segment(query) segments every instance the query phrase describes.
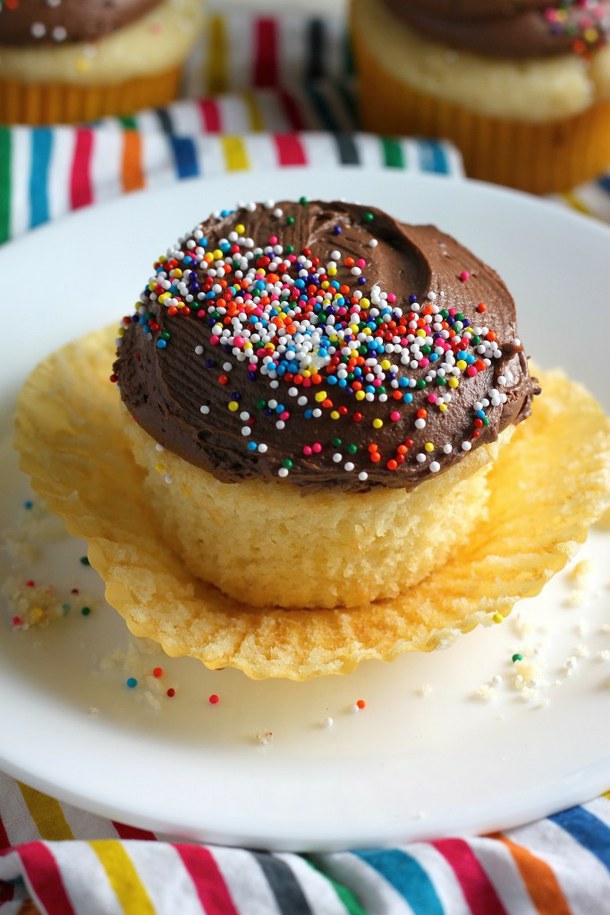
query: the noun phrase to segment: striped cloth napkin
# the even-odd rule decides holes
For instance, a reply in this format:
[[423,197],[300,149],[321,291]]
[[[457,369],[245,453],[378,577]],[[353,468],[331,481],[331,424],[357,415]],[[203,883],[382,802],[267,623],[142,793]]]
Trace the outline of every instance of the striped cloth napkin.
[[[610,899],[610,795],[505,833],[486,837],[456,837],[393,848],[310,855],[266,852],[180,842],[76,809],[0,772],[0,915],[118,915],[122,913],[170,915],[234,915],[320,915],[378,913],[414,915],[598,915]],[[254,0],[246,6],[212,3],[207,37],[188,64],[182,100],[167,108],[76,127],[35,128],[0,126],[0,243],[84,206],[93,205],[138,189],[155,187],[185,178],[299,165],[320,167],[375,166],[441,173],[451,178],[463,175],[460,156],[449,144],[410,138],[382,138],[359,132],[342,3],[331,3],[318,15],[295,4],[279,14],[264,13]],[[565,203],[610,221],[610,174],[563,197]]]

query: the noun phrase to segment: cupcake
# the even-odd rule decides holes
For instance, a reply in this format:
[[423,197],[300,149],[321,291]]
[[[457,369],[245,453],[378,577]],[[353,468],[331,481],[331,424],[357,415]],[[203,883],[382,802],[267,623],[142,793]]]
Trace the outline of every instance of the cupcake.
[[355,59],[359,74],[361,114],[365,128],[378,132],[419,134],[451,138],[461,150],[468,175],[537,193],[565,191],[604,172],[610,161],[610,0],[563,0],[559,3],[548,0],[516,0],[510,4],[492,0],[466,0],[460,4],[444,0],[352,0],[352,25]]
[[253,677],[303,678],[348,671],[367,657],[389,660],[404,651],[432,650],[480,623],[501,622],[518,598],[535,593],[563,565],[609,498],[610,425],[591,396],[560,374],[543,374],[541,398],[517,330],[514,301],[499,275],[453,238],[431,225],[405,225],[373,206],[302,200],[298,203],[252,204],[213,214],[159,258],[133,313],[123,319],[117,350],[115,329],[96,332],[47,357],[25,384],[18,404],[16,444],[34,487],[89,545],[89,560],[106,582],[106,596],[135,634],[156,639],[170,655],[191,655],[213,669],[233,665]]
[[201,0],[93,0],[85,3],[81,0],[5,0],[0,6],[0,121],[39,124],[91,120],[108,115],[126,115],[138,109],[170,103],[177,95],[183,64],[200,33],[203,17]]
[[[134,318],[129,318],[114,367],[124,404],[136,423],[125,423],[148,497],[168,542],[175,543],[190,571],[235,599],[257,605],[338,607],[394,597],[416,584],[468,535],[487,507],[486,474],[509,431],[529,413],[532,394],[538,390],[517,335],[513,300],[498,276],[453,239],[430,226],[404,226],[374,207],[316,202],[244,208],[205,221],[158,262]],[[277,574],[276,551],[291,556],[289,574]],[[162,463],[173,484],[165,486],[157,471],[161,446]],[[402,552],[400,575],[395,574],[395,551]],[[232,564],[222,561],[231,543]],[[310,548],[302,549],[305,529]]]

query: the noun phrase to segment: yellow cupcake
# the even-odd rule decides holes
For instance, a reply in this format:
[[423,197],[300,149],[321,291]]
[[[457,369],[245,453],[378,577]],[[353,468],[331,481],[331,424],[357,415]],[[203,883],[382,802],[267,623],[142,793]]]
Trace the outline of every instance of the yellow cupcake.
[[392,0],[352,0],[352,28],[362,119],[367,129],[378,132],[444,137],[454,141],[462,153],[468,175],[542,194],[565,190],[600,174],[610,163],[610,48],[606,42],[610,27],[610,3],[598,0],[586,14],[574,7],[566,12],[563,4],[554,7],[544,0],[540,4],[514,5],[504,19],[495,4],[481,4],[473,0],[450,9],[445,0],[399,4]]
[[203,22],[202,0],[131,0],[110,4],[96,0],[86,5],[69,0],[51,4],[43,0],[28,0],[27,4],[0,4],[0,122],[39,124],[91,120],[108,115],[127,115],[139,109],[169,103],[177,96],[184,61],[200,35]]

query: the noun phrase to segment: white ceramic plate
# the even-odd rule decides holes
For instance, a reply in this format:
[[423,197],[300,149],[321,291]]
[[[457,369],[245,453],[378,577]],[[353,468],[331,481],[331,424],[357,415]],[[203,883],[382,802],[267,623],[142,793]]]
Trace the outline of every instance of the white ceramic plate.
[[[569,575],[560,575],[539,598],[523,602],[506,624],[470,633],[445,652],[403,657],[389,665],[368,662],[351,676],[306,682],[251,682],[236,671],[210,672],[191,660],[171,660],[137,650],[118,615],[103,604],[96,574],[79,563],[85,546],[70,538],[49,544],[16,574],[54,585],[73,604],[69,614],[48,628],[12,629],[8,610],[0,619],[0,767],[38,788],[97,813],[176,836],[281,849],[320,849],[393,843],[432,836],[505,828],[583,801],[610,787],[610,704],[608,534],[594,532],[582,554],[592,560],[592,576],[576,607]],[[573,377],[585,382],[609,408],[606,293],[610,285],[610,231],[552,204],[481,184],[388,171],[338,170],[292,170],[185,183],[82,212],[0,250],[2,297],[1,415],[6,442],[1,451],[0,527],[14,527],[28,512],[21,506],[29,493],[7,440],[16,390],[37,360],[64,341],[128,313],[147,276],[153,257],[208,212],[243,200],[294,197],[351,198],[378,205],[411,222],[431,222],[456,235],[501,272],[517,298],[523,340],[542,366],[563,365]],[[523,692],[515,682],[514,652],[534,662],[536,684]],[[95,594],[93,612],[85,617],[69,589],[75,586]],[[165,669],[156,691],[143,683],[158,663]],[[11,573],[12,559],[0,552],[0,577]],[[479,687],[492,682],[491,699],[480,698]],[[141,680],[134,690],[124,684],[130,674]],[[351,708],[362,697],[367,707],[358,713]]]

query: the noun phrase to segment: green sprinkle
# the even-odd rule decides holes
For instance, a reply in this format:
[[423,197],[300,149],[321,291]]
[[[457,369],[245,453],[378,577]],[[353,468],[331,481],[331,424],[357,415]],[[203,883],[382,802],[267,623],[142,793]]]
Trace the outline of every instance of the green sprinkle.
[[294,253],[294,245],[290,244],[287,244],[284,249],[287,254],[290,254]]
[[307,205],[308,204],[308,200],[307,197],[303,196],[302,195],[299,199],[299,204],[303,205]]
[[288,216],[286,221],[287,223],[287,225],[293,225],[295,222],[295,218],[292,216]]
[[349,454],[356,454],[358,450],[358,446],[354,443],[350,443],[347,447],[347,450]]
[[81,608],[81,612],[83,616],[89,616],[91,612],[91,608],[87,606],[85,606]]
[[512,655],[512,659],[511,659],[513,663],[523,660],[523,656],[519,653],[516,653]]
[[342,439],[339,437],[335,437],[332,439],[332,443],[334,447],[340,447],[342,444]]
[[80,559],[80,563],[84,566],[88,567],[91,565],[87,556],[82,556]]
[[290,470],[293,467],[293,463],[291,459],[287,458],[283,460],[282,465],[285,468]]
[[364,222],[370,223],[370,222],[374,221],[374,217],[375,218],[373,213],[369,211],[368,211],[364,213],[363,218]]

